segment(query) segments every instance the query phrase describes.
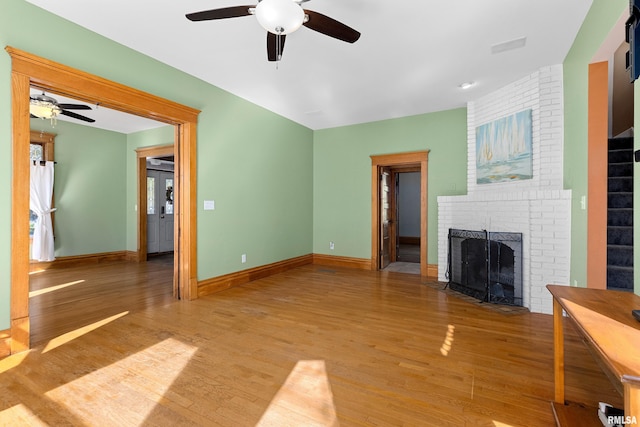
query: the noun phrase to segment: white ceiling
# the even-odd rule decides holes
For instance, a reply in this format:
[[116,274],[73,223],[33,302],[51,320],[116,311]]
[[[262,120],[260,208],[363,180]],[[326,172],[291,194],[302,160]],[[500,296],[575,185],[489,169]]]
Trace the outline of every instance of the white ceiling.
[[[591,0],[393,0],[312,0],[301,5],[306,8],[329,16],[358,30],[363,35],[355,44],[348,44],[303,27],[287,37],[282,61],[277,64],[266,60],[266,34],[253,16],[202,22],[190,22],[184,15],[191,12],[254,3],[241,0],[132,1],[128,0],[26,0],[38,6],[312,129],[320,129],[406,116],[462,107],[467,103],[535,71],[543,66],[562,63],[591,4]],[[493,54],[491,46],[526,37],[526,45],[521,48]],[[463,90],[458,86],[467,80],[477,83],[471,89]]]
[[[160,127],[168,124],[129,114],[80,101],[60,95],[51,93],[46,93],[46,95],[52,97],[60,104],[81,104],[89,106],[93,110],[68,110],[74,113],[79,114],[94,119],[94,123],[79,120],[61,115],[57,116],[57,120],[66,121],[72,123],[128,134]],[[51,131],[52,125],[50,120],[46,119],[33,119],[31,123],[43,123],[37,130]],[[31,88],[30,93],[33,95],[43,94],[41,90]]]

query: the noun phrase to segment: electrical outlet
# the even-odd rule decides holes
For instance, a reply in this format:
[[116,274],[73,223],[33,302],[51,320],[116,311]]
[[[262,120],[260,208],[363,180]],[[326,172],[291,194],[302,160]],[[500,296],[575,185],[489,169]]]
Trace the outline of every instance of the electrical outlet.
[[335,242],[331,241],[330,240],[329,245],[330,250],[334,250],[334,243]]
[[242,263],[246,263],[247,259],[247,258],[246,254],[242,254],[241,257],[241,261]]

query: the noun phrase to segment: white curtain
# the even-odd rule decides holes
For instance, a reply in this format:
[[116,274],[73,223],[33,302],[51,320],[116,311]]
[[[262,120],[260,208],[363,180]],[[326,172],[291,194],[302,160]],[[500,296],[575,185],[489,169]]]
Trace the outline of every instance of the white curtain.
[[40,162],[32,163],[30,173],[30,208],[38,217],[35,224],[32,243],[32,259],[40,261],[52,261],[55,259],[54,254],[54,240],[51,213],[56,209],[51,209],[52,201],[54,178],[54,162],[47,161],[43,166]]

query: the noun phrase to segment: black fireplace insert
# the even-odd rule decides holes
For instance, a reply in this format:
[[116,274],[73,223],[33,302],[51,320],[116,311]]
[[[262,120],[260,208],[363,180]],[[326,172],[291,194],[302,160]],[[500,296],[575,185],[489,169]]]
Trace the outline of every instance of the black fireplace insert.
[[485,302],[522,306],[522,233],[512,233],[449,229],[449,251],[448,286],[452,289]]

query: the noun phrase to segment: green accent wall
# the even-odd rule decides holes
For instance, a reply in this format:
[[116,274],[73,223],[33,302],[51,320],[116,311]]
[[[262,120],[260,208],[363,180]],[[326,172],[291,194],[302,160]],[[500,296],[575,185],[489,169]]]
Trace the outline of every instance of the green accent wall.
[[[467,194],[467,129],[465,108],[337,128],[313,131],[186,74],[60,18],[21,0],[3,0],[0,16],[0,46],[8,45],[201,110],[198,124],[197,187],[198,276],[201,280],[310,253],[370,259],[371,237],[371,155],[429,150],[428,263],[437,264],[437,196]],[[112,132],[67,134],[67,125],[60,123],[56,151],[56,204],[61,208],[55,224],[61,236],[57,246],[58,256],[136,248],[136,185],[135,148],[173,142],[172,126],[125,136]],[[587,194],[587,71],[589,62],[617,19],[628,6],[628,0],[594,0],[590,11],[564,63],[565,123],[564,187],[573,191],[571,280],[584,287],[586,279],[586,211],[580,210],[580,197]],[[8,208],[0,210],[0,330],[9,328],[11,213],[11,99],[10,56],[0,51],[0,112],[0,164],[0,203]],[[215,200],[215,211],[203,211],[203,200]],[[108,236],[94,229],[106,226],[113,230]],[[247,264],[241,264],[241,254],[247,254]],[[335,242],[335,250],[329,251],[329,241]],[[109,169],[104,179],[102,169]],[[636,115],[639,102],[636,94]]]
[[[201,110],[198,124],[197,173],[198,279],[204,279],[255,266],[312,253],[313,134],[311,130],[248,102],[229,93],[49,13],[22,0],[3,0],[0,16],[0,46],[8,45]],[[0,200],[7,208],[0,211],[0,331],[10,327],[11,157],[11,62],[8,53],[0,51],[0,118]],[[131,183],[135,180],[130,164],[132,148],[144,137],[135,135],[123,141],[125,148],[121,153],[117,181],[117,197],[123,197],[118,217],[123,229],[113,241],[100,247],[133,248]],[[216,200],[216,210],[204,212],[202,207],[204,198]],[[247,253],[247,264],[240,264],[241,253]],[[58,170],[62,170],[63,158],[58,159]],[[73,242],[71,247],[84,250]]]
[[[371,259],[371,155],[430,150],[428,170],[428,263],[436,265],[438,230],[437,196],[454,195],[467,194],[467,132],[466,108],[457,109],[376,122],[316,131],[314,135],[314,190],[313,253]],[[329,241],[336,243],[333,252],[329,248]]]
[[564,188],[572,190],[571,215],[572,228],[571,233],[571,283],[582,287],[586,286],[587,234],[587,210],[582,210],[580,204],[581,197],[588,195],[588,65],[615,23],[628,8],[628,0],[594,0],[591,8],[564,62],[564,118],[565,122],[564,147]]
[[125,204],[126,198],[125,161],[126,135],[115,132],[60,121],[52,128],[49,120],[31,119],[31,130],[40,130],[56,134],[55,151],[54,203],[57,210],[54,215],[55,243],[55,257],[108,252],[124,250],[125,240]]
[[[198,140],[198,172],[198,280],[205,279],[306,254],[312,253],[313,153],[313,132],[301,126],[292,126],[289,121],[255,106],[238,104],[223,112],[202,113],[200,117],[199,134],[207,136]],[[204,210],[204,200],[214,200],[215,210]],[[241,264],[241,254],[247,254],[247,263]]]

